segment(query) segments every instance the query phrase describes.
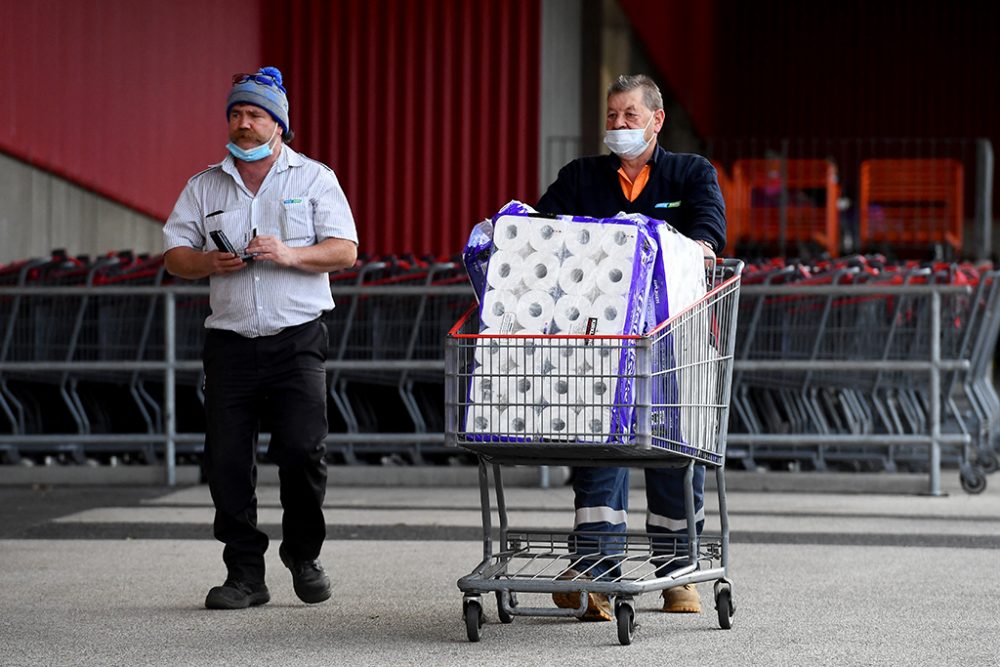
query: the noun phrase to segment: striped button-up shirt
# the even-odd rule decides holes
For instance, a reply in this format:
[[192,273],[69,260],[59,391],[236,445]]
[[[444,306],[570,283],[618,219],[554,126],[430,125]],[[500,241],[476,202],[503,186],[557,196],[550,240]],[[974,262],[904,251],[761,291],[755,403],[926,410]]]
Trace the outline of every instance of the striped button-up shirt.
[[[199,250],[217,249],[209,237],[212,231],[223,230],[238,252],[247,246],[254,234],[278,236],[288,247],[311,246],[331,237],[358,242],[352,211],[334,173],[328,166],[298,154],[285,145],[255,196],[245,187],[231,156],[191,178],[184,189],[163,229],[165,252],[176,247],[188,247]],[[334,307],[328,275],[281,267],[267,261],[251,261],[240,271],[210,277],[210,313],[205,323],[206,328],[229,330],[247,337],[272,335],[288,327],[311,321]]]

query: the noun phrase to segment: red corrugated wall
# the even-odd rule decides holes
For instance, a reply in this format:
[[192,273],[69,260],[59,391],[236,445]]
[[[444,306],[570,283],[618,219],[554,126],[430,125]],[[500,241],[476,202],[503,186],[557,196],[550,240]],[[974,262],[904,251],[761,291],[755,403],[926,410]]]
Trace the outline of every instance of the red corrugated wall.
[[165,220],[187,178],[225,154],[225,101],[231,74],[260,63],[260,8],[258,3],[235,0],[170,0],[0,0],[0,150],[154,217]]
[[537,184],[540,53],[539,41],[540,0],[507,0],[503,2],[473,2],[466,0],[436,0],[304,1],[266,4],[261,23],[265,60],[283,70],[291,108],[291,124],[296,136],[293,147],[334,167],[356,215],[362,252],[448,256],[461,250],[471,227],[512,198],[533,202],[539,194]]

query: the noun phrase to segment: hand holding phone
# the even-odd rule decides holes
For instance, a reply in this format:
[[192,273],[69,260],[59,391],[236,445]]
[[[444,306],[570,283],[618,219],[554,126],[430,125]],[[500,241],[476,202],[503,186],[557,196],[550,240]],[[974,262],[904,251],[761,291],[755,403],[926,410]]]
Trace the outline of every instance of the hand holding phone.
[[218,249],[223,252],[230,253],[238,257],[244,262],[248,262],[254,259],[253,255],[249,254],[242,254],[237,251],[226,235],[222,230],[214,230],[210,232],[210,236]]

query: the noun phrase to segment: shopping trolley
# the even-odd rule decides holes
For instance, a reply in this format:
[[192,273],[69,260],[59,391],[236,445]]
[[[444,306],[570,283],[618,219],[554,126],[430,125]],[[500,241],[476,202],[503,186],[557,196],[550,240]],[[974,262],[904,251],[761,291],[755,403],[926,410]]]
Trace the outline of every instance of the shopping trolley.
[[[710,288],[703,298],[643,336],[575,335],[481,335],[475,307],[456,323],[446,338],[445,441],[475,453],[478,459],[484,547],[483,559],[470,574],[458,580],[469,641],[478,641],[484,620],[483,595],[495,593],[499,621],[509,624],[515,616],[584,616],[589,593],[606,594],[613,603],[619,642],[630,645],[636,628],[634,598],[641,594],[698,582],[713,581],[719,626],[730,629],[734,614],[733,585],[728,576],[728,524],[724,472],[733,355],[742,261],[720,259],[708,275]],[[512,529],[508,524],[501,470],[502,465],[552,465],[685,468],[686,532],[681,534],[560,532]],[[715,468],[721,521],[721,533],[697,535],[692,482],[696,463]],[[518,594],[580,594],[580,606],[574,609],[519,604]],[[489,471],[491,467],[500,534],[494,551]],[[598,545],[599,554],[581,547]]]

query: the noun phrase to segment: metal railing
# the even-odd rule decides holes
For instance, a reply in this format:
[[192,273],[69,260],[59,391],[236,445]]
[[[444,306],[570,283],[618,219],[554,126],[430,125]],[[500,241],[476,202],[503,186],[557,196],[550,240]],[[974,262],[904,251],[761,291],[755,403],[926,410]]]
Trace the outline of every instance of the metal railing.
[[[741,300],[729,441],[731,462],[807,455],[817,462],[906,447],[923,449],[930,493],[939,494],[943,447],[963,466],[989,462],[997,436],[995,399],[989,367],[1000,321],[1000,283],[991,271],[978,288],[944,284],[902,285],[744,285]],[[208,294],[207,286],[64,286],[60,287],[0,287],[0,421],[5,416],[11,427],[0,435],[0,451],[25,452],[64,447],[113,449],[141,445],[164,458],[167,484],[175,484],[178,447],[201,445],[205,434],[178,428],[178,382],[197,392],[201,374],[200,341]],[[332,399],[350,401],[351,383],[372,382],[394,387],[415,412],[411,429],[364,428],[345,419],[346,429],[327,435],[327,443],[351,464],[356,448],[393,447],[405,449],[418,462],[421,447],[444,447],[443,425],[435,429],[430,408],[419,406],[413,382],[422,379],[433,387],[444,382],[443,335],[474,298],[470,286],[462,279],[446,285],[425,276],[416,284],[370,284],[360,278],[353,284],[331,286],[338,306],[330,315],[331,353],[327,365]],[[97,432],[84,416],[75,420],[75,431],[54,433],[25,423],[14,382],[45,382],[70,411],[87,412],[77,383],[93,377],[120,385],[162,381],[162,402],[152,406],[144,432]],[[787,397],[782,413],[802,413],[775,428],[748,402],[747,392]],[[136,299],[146,299],[158,312],[143,329],[121,325],[103,306],[116,301],[143,315]],[[52,328],[62,319],[75,325],[57,333],[73,342],[54,348],[40,329]],[[110,358],[100,352],[116,332],[135,334],[132,340],[112,341],[120,352]],[[823,413],[823,400],[844,403],[839,424]],[[905,310],[905,324],[883,315]],[[132,393],[138,405],[142,396],[150,393],[141,387]],[[906,429],[884,426],[905,421]],[[895,347],[876,343],[898,341]]]

